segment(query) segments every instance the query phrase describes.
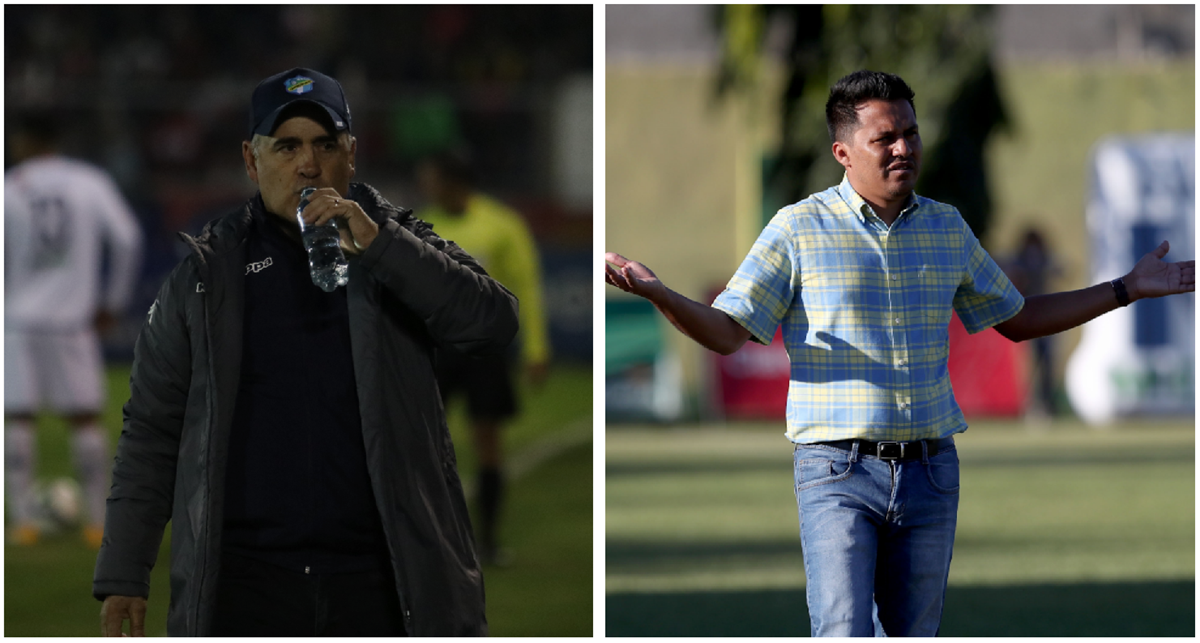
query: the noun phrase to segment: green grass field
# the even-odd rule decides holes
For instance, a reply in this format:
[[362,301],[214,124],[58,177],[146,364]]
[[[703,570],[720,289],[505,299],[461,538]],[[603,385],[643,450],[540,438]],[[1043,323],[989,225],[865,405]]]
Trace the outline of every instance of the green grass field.
[[[1064,420],[1035,431],[1020,423],[977,422],[957,440],[961,463],[960,515],[941,636],[1193,636],[1195,632],[1195,435],[1193,422],[1136,422],[1101,431]],[[810,634],[789,446],[780,423],[662,427],[635,426],[609,427],[606,433],[606,634],[610,636],[793,636]]]
[[[513,556],[511,567],[484,569],[490,634],[498,636],[592,636],[592,391],[590,366],[556,367],[542,388],[524,392],[522,415],[507,428],[505,440],[513,477],[501,535]],[[48,537],[34,547],[5,546],[4,636],[89,636],[99,634],[99,603],[90,596],[95,554],[83,545],[77,533]],[[71,476],[66,426],[50,417],[39,419],[39,477]],[[164,636],[168,601],[169,528],[152,577],[147,633]],[[465,487],[472,488],[474,460],[461,401],[450,406],[449,415]],[[128,366],[109,369],[110,404],[104,419],[115,443],[120,431],[122,405],[128,394]]]

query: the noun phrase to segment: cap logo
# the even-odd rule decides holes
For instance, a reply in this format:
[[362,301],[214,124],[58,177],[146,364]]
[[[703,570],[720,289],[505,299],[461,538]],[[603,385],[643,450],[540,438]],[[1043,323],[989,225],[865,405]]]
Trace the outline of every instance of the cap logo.
[[284,81],[285,88],[288,93],[297,94],[303,94],[312,91],[314,80],[304,76],[297,76]]

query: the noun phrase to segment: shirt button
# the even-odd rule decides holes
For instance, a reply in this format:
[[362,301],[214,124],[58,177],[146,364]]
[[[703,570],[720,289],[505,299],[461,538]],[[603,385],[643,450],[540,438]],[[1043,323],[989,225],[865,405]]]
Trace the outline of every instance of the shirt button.
[[896,274],[892,274],[891,276],[891,280],[895,281],[898,280],[898,275]]
[[901,319],[898,317],[894,319],[894,323],[897,325],[899,325],[901,323]]
[[909,403],[907,402],[903,402],[900,404],[900,408],[903,409],[908,409],[909,405]]
[[907,361],[906,359],[900,359],[898,363],[899,363],[899,366],[906,366],[908,362]]

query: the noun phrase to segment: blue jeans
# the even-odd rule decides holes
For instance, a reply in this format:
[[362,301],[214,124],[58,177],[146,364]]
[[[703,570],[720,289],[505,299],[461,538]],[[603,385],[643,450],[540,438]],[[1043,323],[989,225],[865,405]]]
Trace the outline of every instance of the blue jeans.
[[959,493],[959,462],[954,446],[929,457],[925,443],[920,443],[921,450],[913,459],[887,460],[858,453],[858,441],[848,450],[821,444],[797,445],[794,454],[796,492],[807,583],[807,597],[813,636],[935,636],[939,628],[955,533]]

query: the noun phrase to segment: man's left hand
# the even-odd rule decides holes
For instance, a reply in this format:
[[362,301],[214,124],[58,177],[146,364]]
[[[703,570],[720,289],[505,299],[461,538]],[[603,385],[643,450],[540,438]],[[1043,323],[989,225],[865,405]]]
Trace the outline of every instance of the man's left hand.
[[323,225],[335,218],[343,219],[339,226],[343,250],[349,254],[360,254],[373,242],[379,231],[379,227],[356,202],[339,195],[333,188],[319,188],[311,195],[308,204],[302,213],[306,225]]
[[1170,263],[1161,260],[1169,251],[1169,241],[1164,241],[1159,246],[1142,257],[1127,276],[1123,277],[1131,301],[1144,298],[1153,298],[1195,291],[1195,260]]

